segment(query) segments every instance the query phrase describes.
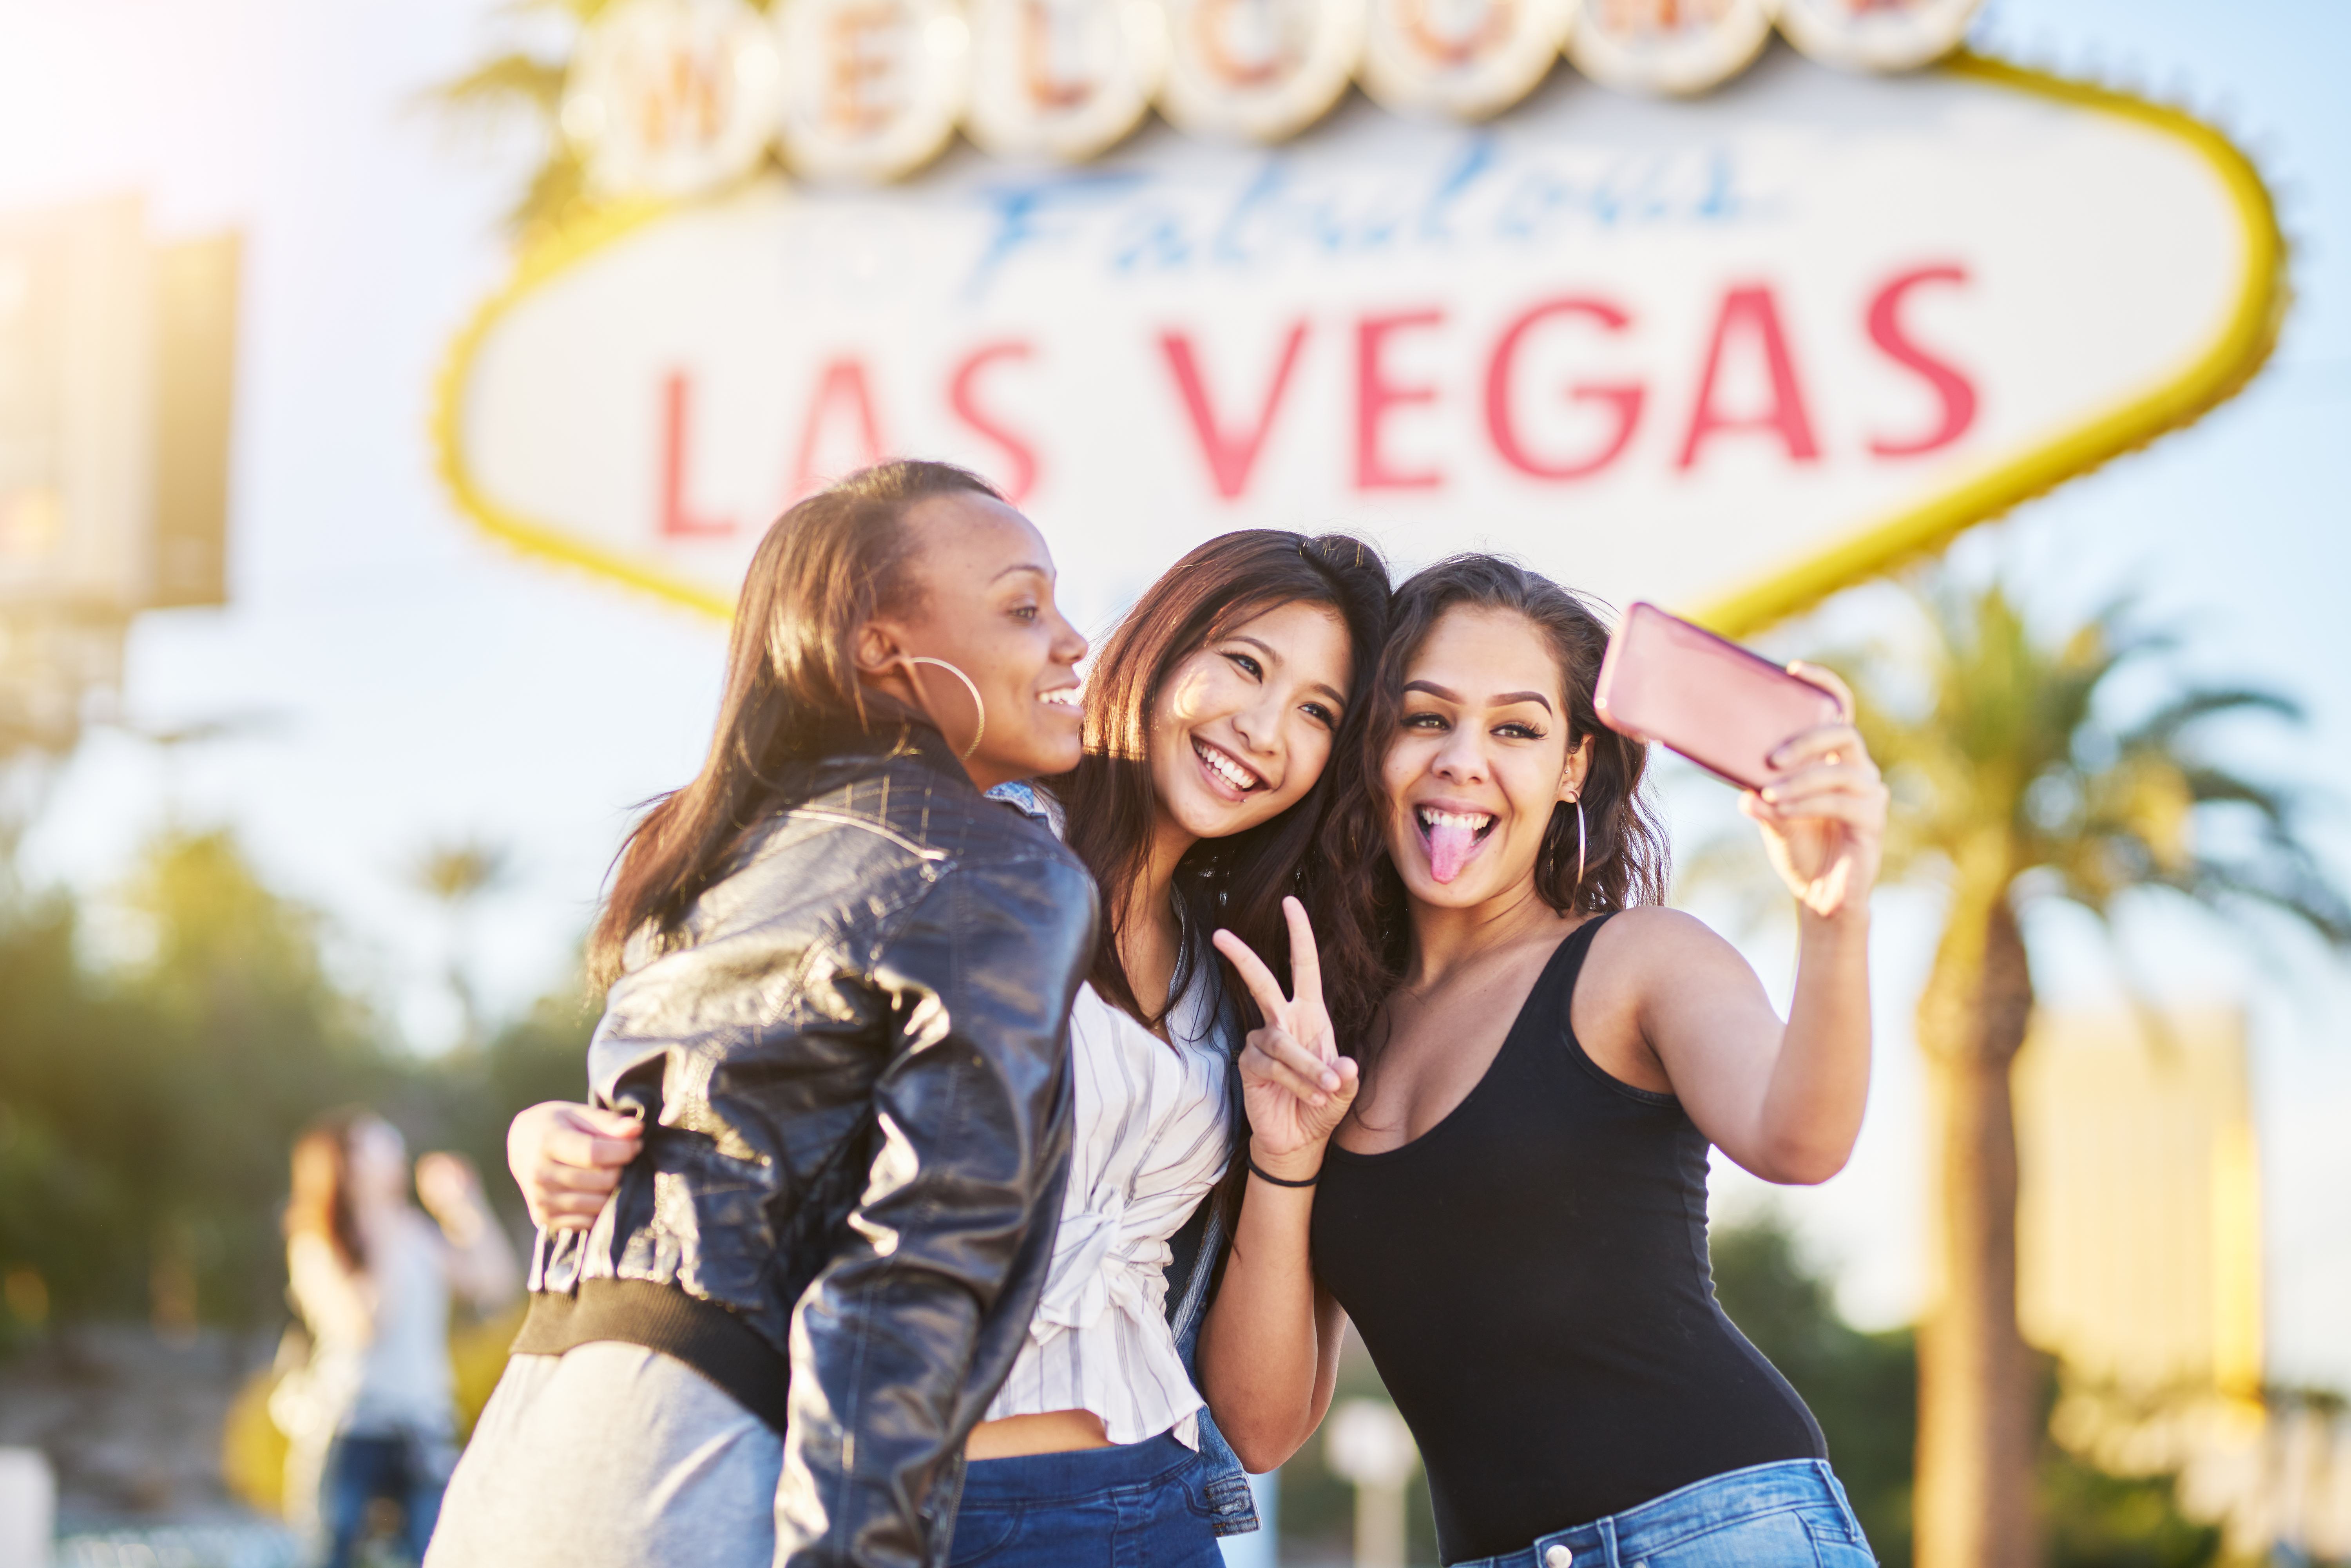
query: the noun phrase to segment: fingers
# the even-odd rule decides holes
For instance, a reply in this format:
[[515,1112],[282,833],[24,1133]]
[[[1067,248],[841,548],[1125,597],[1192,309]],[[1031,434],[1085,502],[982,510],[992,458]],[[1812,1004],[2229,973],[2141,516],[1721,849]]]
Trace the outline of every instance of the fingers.
[[1856,710],[1854,695],[1849,685],[1834,671],[1821,665],[1803,661],[1794,661],[1786,665],[1788,673],[1826,689],[1837,699],[1844,713],[1850,717]]
[[644,1124],[640,1118],[626,1112],[598,1106],[568,1103],[558,1103],[561,1109],[560,1120],[608,1137],[636,1137],[642,1134]]
[[1212,936],[1213,944],[1234,966],[1256,999],[1268,1022],[1275,1022],[1286,1018],[1289,1003],[1271,972],[1248,945],[1229,931],[1219,929]]
[[1345,1087],[1347,1079],[1280,1029],[1268,1028],[1251,1031],[1240,1064],[1246,1084],[1274,1084],[1302,1103],[1318,1107],[1327,1104],[1331,1094]]
[[1833,818],[1865,826],[1883,822],[1890,794],[1873,768],[1841,765],[1818,765],[1773,782],[1758,792],[1759,804],[1769,808],[1775,820]]
[[621,1180],[618,1167],[592,1168],[550,1164],[541,1166],[524,1186],[525,1197],[534,1222],[549,1229],[584,1229],[591,1226]]
[[478,1177],[471,1162],[463,1155],[445,1151],[433,1151],[421,1155],[416,1162],[415,1174],[419,1185],[447,1186],[467,1188],[478,1186]]
[[1779,745],[1765,760],[1776,773],[1792,773],[1815,764],[1863,767],[1874,775],[1877,770],[1858,731],[1848,724],[1821,726],[1800,733]]
[[572,1126],[559,1125],[550,1129],[540,1143],[539,1163],[578,1167],[617,1170],[633,1159],[643,1147],[641,1134],[628,1137],[608,1136]]
[[1270,1028],[1254,1033],[1266,1037],[1260,1048],[1266,1055],[1292,1069],[1315,1088],[1324,1092],[1335,1091],[1341,1087],[1342,1078],[1335,1067],[1315,1051],[1298,1040],[1286,1030],[1279,1028]]
[[1308,1003],[1319,1009],[1322,1005],[1322,983],[1318,948],[1311,924],[1301,902],[1292,895],[1283,899],[1283,909],[1290,940],[1290,965],[1292,971],[1292,999]]

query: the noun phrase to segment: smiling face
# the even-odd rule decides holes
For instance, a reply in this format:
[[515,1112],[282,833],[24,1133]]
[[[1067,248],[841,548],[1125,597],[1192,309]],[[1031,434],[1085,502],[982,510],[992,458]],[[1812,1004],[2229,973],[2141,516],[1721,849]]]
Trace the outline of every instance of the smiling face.
[[1345,625],[1335,612],[1321,604],[1293,601],[1265,611],[1212,640],[1171,669],[1153,706],[1148,743],[1152,782],[1160,812],[1196,840],[1228,837],[1267,821],[1303,798],[1323,773],[1350,695],[1351,645]]
[[1390,854],[1415,902],[1466,909],[1497,898],[1532,893],[1535,871],[1554,808],[1581,784],[1589,756],[1589,738],[1571,752],[1559,663],[1537,625],[1516,612],[1462,606],[1442,614],[1406,665],[1401,716],[1381,765]]
[[[1055,605],[1055,568],[1041,535],[1021,513],[1001,502],[979,494],[956,494],[924,500],[907,511],[908,575],[915,591],[904,605],[870,622],[859,663],[908,678],[951,747],[966,756],[965,768],[981,789],[1013,779],[1062,772],[1075,766],[1081,754],[1082,718],[1076,666],[1089,646]],[[955,674],[923,657],[952,664],[972,681],[984,706],[984,726],[973,710],[971,691]],[[889,646],[883,653],[870,652],[876,634]]]

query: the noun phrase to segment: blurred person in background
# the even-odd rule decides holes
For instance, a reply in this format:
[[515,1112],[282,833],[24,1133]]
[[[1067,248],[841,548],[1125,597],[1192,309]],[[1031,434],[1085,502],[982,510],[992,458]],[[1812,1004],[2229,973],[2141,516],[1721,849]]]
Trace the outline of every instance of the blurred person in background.
[[292,1194],[287,1214],[289,1295],[312,1343],[308,1363],[282,1380],[271,1397],[271,1415],[289,1439],[286,1493],[288,1515],[310,1542],[314,1560],[333,1568],[352,1564],[372,1506],[389,1502],[401,1516],[400,1539],[410,1559],[421,1561],[455,1458],[455,1419],[448,1332],[452,1291],[485,1311],[506,1305],[519,1294],[520,1273],[513,1250],[484,1199],[476,1174],[465,1159],[447,1153],[426,1154],[415,1164],[414,1190],[431,1218],[410,1201],[411,1170],[401,1133],[370,1111],[353,1108],[329,1113],[304,1131],[292,1151]]
[[577,1568],[674,1563],[705,1568],[935,1564],[962,1487],[964,1442],[1015,1362],[1046,1281],[1070,1155],[1068,1015],[1097,943],[1096,893],[1081,862],[1042,827],[982,796],[987,788],[1071,768],[1081,758],[1080,636],[1058,610],[1050,553],[1035,527],[977,476],[943,464],[893,461],[795,504],[761,541],[740,591],[717,723],[700,773],[652,808],[630,833],[590,945],[590,977],[608,995],[587,1061],[595,1107],[639,1121],[642,1151],[590,1229],[543,1233],[534,1256],[530,1314],[452,1483],[429,1556],[434,1568]]
[[[1280,1384],[1300,1401],[1330,1401],[1340,1348],[1336,1333],[1317,1340],[1303,1249],[1259,1246],[1310,1194],[1251,1176],[1307,1144],[1310,1164],[1352,1092],[1343,1064],[1242,1050],[1249,994],[1217,961],[1208,934],[1225,926],[1277,956],[1287,949],[1286,894],[1297,890],[1328,932],[1356,919],[1324,895],[1340,882],[1312,853],[1340,759],[1353,760],[1364,720],[1358,702],[1384,639],[1389,581],[1378,552],[1353,537],[1245,529],[1201,544],[1146,590],[1108,639],[1085,688],[1086,758],[1068,775],[991,792],[1061,836],[1092,871],[1111,918],[1072,1010],[1073,1156],[1049,1281],[1014,1369],[972,1435],[952,1563],[1014,1560],[1040,1568],[1081,1568],[1135,1557],[1171,1568],[1216,1568],[1218,1537],[1259,1527],[1243,1469],[1272,1470],[1296,1446],[1228,1445],[1217,1427],[1234,1375]],[[508,1152],[535,1219],[550,1229],[584,1229],[595,1222],[637,1148],[636,1124],[594,1107],[548,1103],[515,1118]],[[1200,1364],[1204,1332],[1224,1349],[1218,1364]]]

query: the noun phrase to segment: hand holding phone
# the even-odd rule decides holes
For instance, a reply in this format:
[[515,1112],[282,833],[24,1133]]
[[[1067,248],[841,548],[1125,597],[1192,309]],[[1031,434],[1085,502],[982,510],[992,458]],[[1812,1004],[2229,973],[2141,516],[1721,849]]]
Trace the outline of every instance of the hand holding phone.
[[1729,782],[1749,789],[1761,789],[1779,776],[1769,758],[1783,743],[1804,731],[1851,721],[1839,695],[1702,628],[1644,601],[1630,605],[1608,647],[1598,676],[1594,702],[1599,716],[1611,728],[1639,739],[1657,741]]
[[1865,906],[1879,867],[1889,795],[1860,736],[1852,729],[1848,698],[1836,676],[1823,669],[1818,681],[1780,667],[1737,645],[1645,603],[1635,603],[1612,640],[1598,678],[1594,705],[1604,723],[1622,733],[1664,744],[1748,792],[1740,810],[1760,825],[1773,867],[1804,907],[1823,918]]

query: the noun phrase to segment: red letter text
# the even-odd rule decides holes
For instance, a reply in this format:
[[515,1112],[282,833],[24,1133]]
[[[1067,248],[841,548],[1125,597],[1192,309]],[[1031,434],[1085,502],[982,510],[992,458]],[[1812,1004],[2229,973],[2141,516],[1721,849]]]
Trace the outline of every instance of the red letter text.
[[1435,471],[1401,472],[1390,467],[1381,447],[1386,415],[1396,406],[1435,402],[1437,392],[1433,386],[1399,387],[1386,380],[1382,361],[1386,338],[1396,330],[1436,326],[1444,320],[1443,311],[1430,308],[1389,316],[1367,318],[1359,322],[1357,331],[1357,424],[1355,483],[1358,489],[1393,488],[1416,489],[1441,486],[1444,476]]
[[695,516],[688,500],[688,463],[692,382],[684,371],[672,371],[665,381],[661,475],[660,533],[668,538],[697,538],[726,537],[735,531],[733,519]]
[[1614,433],[1587,455],[1553,462],[1529,452],[1520,437],[1511,408],[1516,360],[1523,340],[1532,329],[1553,317],[1587,316],[1611,333],[1621,332],[1629,324],[1625,313],[1604,300],[1571,297],[1542,302],[1519,316],[1499,338],[1489,365],[1485,396],[1485,413],[1489,434],[1499,455],[1513,468],[1534,478],[1566,481],[1596,474],[1615,460],[1625,450],[1635,430],[1644,405],[1645,389],[1637,383],[1607,385],[1578,383],[1567,390],[1570,402],[1602,402],[1614,409]]
[[849,466],[862,466],[883,460],[884,449],[863,363],[856,358],[844,358],[827,364],[808,411],[796,454],[791,495],[796,499],[810,493],[826,475],[819,467],[820,444],[834,404],[841,401],[856,418],[862,455],[861,461]]
[[1873,437],[1868,444],[1873,454],[1881,456],[1907,456],[1926,454],[1955,442],[1971,427],[1979,402],[1972,384],[1952,366],[1923,350],[1905,332],[1900,315],[1903,299],[1913,287],[1925,283],[1965,284],[1970,278],[1965,269],[1953,264],[1917,268],[1891,279],[1871,302],[1867,315],[1868,336],[1881,351],[1927,382],[1939,399],[1942,417],[1934,429],[1910,441]]
[[[1706,440],[1718,432],[1774,432],[1781,437],[1792,461],[1817,461],[1819,455],[1773,295],[1768,285],[1732,288],[1725,295],[1710,341],[1687,434],[1677,464],[1683,470],[1693,466]],[[1769,407],[1761,413],[1746,415],[1727,414],[1715,407],[1718,377],[1734,332],[1754,340],[1763,356],[1772,392]]]
[[1019,507],[1033,490],[1039,470],[1033,448],[977,404],[977,383],[980,371],[998,360],[1028,360],[1034,350],[1027,342],[1014,341],[984,346],[967,356],[953,373],[949,392],[950,409],[960,421],[1003,451],[1005,465],[1000,484],[1008,501]]
[[1228,502],[1242,496],[1275,418],[1309,329],[1302,319],[1292,326],[1253,426],[1245,432],[1228,434],[1222,427],[1212,407],[1188,337],[1176,332],[1163,333],[1159,341],[1176,381],[1218,496]]

